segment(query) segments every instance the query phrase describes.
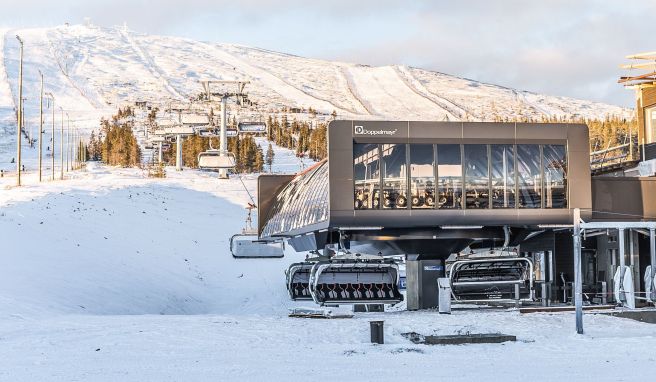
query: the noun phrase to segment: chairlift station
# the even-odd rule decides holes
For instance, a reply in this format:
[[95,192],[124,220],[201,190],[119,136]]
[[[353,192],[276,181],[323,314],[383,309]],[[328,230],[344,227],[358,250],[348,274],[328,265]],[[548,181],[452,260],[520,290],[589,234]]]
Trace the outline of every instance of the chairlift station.
[[652,301],[653,279],[649,265],[654,264],[654,222],[656,215],[656,177],[591,176],[588,128],[583,124],[555,123],[500,123],[381,121],[332,121],[328,128],[328,158],[297,175],[261,175],[258,180],[258,236],[263,241],[285,240],[294,250],[310,252],[307,261],[292,264],[287,272],[287,285],[291,299],[310,300],[322,305],[347,304],[396,304],[404,298],[400,292],[401,266],[405,262],[408,310],[430,308],[438,306],[438,279],[448,277],[454,301],[552,305],[573,303],[575,294],[575,246],[572,229],[577,215],[587,225],[582,231],[581,273],[582,297],[592,305],[612,301],[629,306],[629,297],[645,302]]

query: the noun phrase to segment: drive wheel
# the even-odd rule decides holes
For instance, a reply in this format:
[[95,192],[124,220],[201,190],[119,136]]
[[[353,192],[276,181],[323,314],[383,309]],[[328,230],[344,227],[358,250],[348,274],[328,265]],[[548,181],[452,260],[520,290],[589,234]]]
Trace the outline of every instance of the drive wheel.
[[407,204],[407,200],[405,196],[402,195],[398,197],[396,202],[398,207],[405,208]]

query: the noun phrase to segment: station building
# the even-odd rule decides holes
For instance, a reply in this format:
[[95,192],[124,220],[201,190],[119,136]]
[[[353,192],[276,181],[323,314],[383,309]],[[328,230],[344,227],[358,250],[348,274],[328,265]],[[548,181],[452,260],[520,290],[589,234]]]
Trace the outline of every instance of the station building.
[[[656,177],[591,176],[588,128],[583,124],[555,123],[496,123],[385,121],[332,121],[328,128],[328,158],[297,175],[264,175],[258,180],[259,234],[262,239],[284,238],[296,250],[327,254],[337,251],[404,258],[408,272],[408,306],[427,307],[432,303],[419,301],[422,296],[436,293],[436,285],[422,286],[423,269],[440,269],[443,277],[458,258],[470,260],[468,277],[486,282],[477,298],[488,299],[512,297],[512,289],[494,294],[502,280],[514,273],[530,274],[530,286],[523,285],[523,300],[571,301],[573,274],[572,225],[575,208],[579,210],[584,221],[656,221]],[[649,231],[629,230],[594,230],[584,238],[583,266],[584,288],[595,302],[606,301],[612,289],[615,270],[621,264],[630,264],[637,290],[647,290],[641,277],[650,263]],[[510,250],[509,258],[528,259],[530,270],[512,268],[519,263],[493,262],[480,253],[497,254]],[[432,290],[425,292],[410,293],[410,287]],[[620,242],[627,246],[625,251],[618,248]]]

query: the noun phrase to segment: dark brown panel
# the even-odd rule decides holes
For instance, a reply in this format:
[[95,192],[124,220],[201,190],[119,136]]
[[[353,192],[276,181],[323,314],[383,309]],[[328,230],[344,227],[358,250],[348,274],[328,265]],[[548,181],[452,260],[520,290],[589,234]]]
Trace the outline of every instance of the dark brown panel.
[[619,177],[615,178],[611,177],[596,177],[592,179],[593,215],[593,220],[652,220],[656,219],[656,178]]
[[642,89],[643,107],[647,107],[656,104],[656,88],[652,87],[650,88],[646,88]]

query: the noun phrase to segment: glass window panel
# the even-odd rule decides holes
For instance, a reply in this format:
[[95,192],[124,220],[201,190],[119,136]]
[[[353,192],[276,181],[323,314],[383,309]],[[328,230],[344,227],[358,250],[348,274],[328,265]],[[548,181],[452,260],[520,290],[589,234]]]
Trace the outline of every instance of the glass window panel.
[[411,196],[411,208],[421,209],[422,208],[434,208],[435,202],[435,187],[434,164],[434,156],[433,145],[427,144],[410,144],[410,156]]
[[518,202],[520,208],[541,208],[541,195],[540,158],[540,145],[517,145],[517,162],[518,180],[519,198]]
[[380,182],[379,147],[377,144],[353,144],[354,156],[354,205],[355,209],[378,209],[380,205]]
[[544,180],[545,208],[567,208],[567,166],[566,149],[564,145],[543,145],[543,152]]
[[438,205],[440,209],[457,209],[461,208],[462,190],[462,169],[460,145],[448,144],[437,145],[438,163]]
[[406,144],[382,144],[382,152],[383,192],[383,208],[399,209],[403,209],[407,208],[407,175],[406,148]]
[[487,145],[482,145],[476,144],[474,145],[464,145],[465,175],[465,183],[466,209],[482,209],[489,208],[489,182]]
[[513,145],[491,145],[491,172],[492,194],[492,208],[515,208],[515,158]]

